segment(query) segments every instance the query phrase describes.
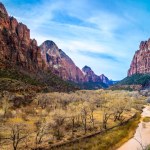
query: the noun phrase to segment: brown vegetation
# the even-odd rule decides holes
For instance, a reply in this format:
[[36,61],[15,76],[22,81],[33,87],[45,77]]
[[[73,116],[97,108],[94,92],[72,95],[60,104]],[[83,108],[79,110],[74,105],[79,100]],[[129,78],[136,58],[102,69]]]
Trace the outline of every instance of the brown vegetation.
[[143,106],[143,102],[144,98],[138,94],[138,92],[117,91],[105,90],[99,90],[95,91],[77,91],[74,93],[42,93],[36,94],[36,98],[35,96],[29,105],[21,105],[17,108],[15,102],[12,99],[19,95],[8,92],[4,92],[1,94],[0,107],[0,120],[1,118],[0,127],[0,142],[2,149],[28,149],[42,147],[48,147],[53,144],[60,143],[68,141],[100,131],[103,131],[111,127],[121,124],[135,114],[137,108],[142,108],[138,106]]

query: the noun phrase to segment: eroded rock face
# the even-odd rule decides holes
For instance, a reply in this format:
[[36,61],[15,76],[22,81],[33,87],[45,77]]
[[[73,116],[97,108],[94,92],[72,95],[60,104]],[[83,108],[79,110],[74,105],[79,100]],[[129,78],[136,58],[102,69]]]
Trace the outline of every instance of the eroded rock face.
[[130,69],[128,71],[128,76],[130,76],[137,73],[150,73],[150,39],[147,41],[143,41],[140,43],[139,50],[136,51],[130,66]]
[[17,23],[19,22],[13,17],[9,17],[7,12],[3,4],[1,2],[0,4],[0,67],[10,67],[17,66],[21,69],[26,69],[30,71],[34,72],[43,67],[42,62],[40,51],[40,49],[37,45],[37,44],[36,40],[34,40],[30,39],[30,31],[27,27],[27,26],[21,23]]
[[50,41],[48,40],[43,43],[42,42],[41,47],[40,45],[42,57],[46,64],[49,69],[53,71],[53,73],[57,74],[58,75],[65,80],[67,80],[77,82],[84,82],[85,80],[85,78],[82,72],[74,63],[70,58],[70,57],[65,54],[62,50],[58,48],[56,44],[52,41]]
[[107,85],[111,84],[110,83],[110,80],[103,74],[102,74],[98,77],[100,77],[101,81]]
[[82,69],[82,71],[84,74],[87,82],[102,82],[102,81],[99,76],[96,75],[90,67],[86,66],[85,65]]

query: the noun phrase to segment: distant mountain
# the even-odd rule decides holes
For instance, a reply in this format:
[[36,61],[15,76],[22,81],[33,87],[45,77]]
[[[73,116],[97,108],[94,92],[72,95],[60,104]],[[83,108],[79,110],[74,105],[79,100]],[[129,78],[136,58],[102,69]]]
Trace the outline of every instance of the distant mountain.
[[85,65],[82,69],[82,71],[86,79],[86,82],[102,82],[102,81],[99,76],[96,75],[90,67],[86,66]]
[[108,79],[104,74],[102,74],[99,76],[103,83],[104,83],[109,86],[112,85],[113,85],[113,81]]
[[86,88],[87,87],[91,89],[93,88],[94,89],[101,88],[105,87],[105,88],[112,84],[112,82],[105,76],[103,74],[99,76],[95,74],[91,68],[87,66],[82,67],[82,71],[78,68],[69,56],[67,55],[60,49],[58,47],[53,41],[48,40],[44,42],[40,45],[42,57],[48,69],[49,68],[55,74],[62,78],[63,79],[68,81],[72,81],[76,83],[82,87],[82,88]]
[[40,45],[42,57],[44,61],[48,68],[52,70],[53,72],[54,73],[62,78],[62,79],[79,83],[80,82],[85,82],[85,78],[82,72],[74,63],[69,56],[64,53],[61,49],[59,49],[57,45],[52,41],[50,41],[48,40],[43,43],[42,42],[41,47]]

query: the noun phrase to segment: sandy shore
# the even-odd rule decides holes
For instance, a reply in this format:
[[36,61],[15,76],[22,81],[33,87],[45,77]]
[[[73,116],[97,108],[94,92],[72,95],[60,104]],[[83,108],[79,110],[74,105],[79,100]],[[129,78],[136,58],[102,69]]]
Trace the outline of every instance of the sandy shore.
[[[139,124],[137,130],[136,128],[136,132],[133,138],[132,138],[121,146],[121,147],[116,150],[142,150],[142,147],[146,147],[145,146],[150,144],[150,122],[148,123],[142,122],[142,120]],[[143,110],[143,111],[141,115],[143,117],[150,117],[150,106],[146,106]]]

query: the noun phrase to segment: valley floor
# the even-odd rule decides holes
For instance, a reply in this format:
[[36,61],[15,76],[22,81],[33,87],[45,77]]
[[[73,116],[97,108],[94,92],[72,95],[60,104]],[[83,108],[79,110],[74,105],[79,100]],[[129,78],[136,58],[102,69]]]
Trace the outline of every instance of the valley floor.
[[[110,148],[127,136],[130,130],[135,130],[139,121],[140,115],[137,115],[136,118],[130,121],[125,125],[122,126],[123,122],[124,122],[133,116],[134,114],[139,112],[142,108],[145,103],[145,97],[141,96],[138,92],[118,91],[104,90],[96,90],[94,91],[83,90],[74,92],[66,93],[60,93],[56,92],[48,93],[37,93],[33,95],[28,103],[20,103],[27,101],[31,97],[24,95],[27,93],[15,93],[3,91],[0,96],[0,145],[2,150],[8,150],[6,149],[15,150],[27,150],[34,149],[39,147],[51,149],[53,145],[55,150],[59,148],[54,146],[55,144],[63,143],[75,140],[76,139],[82,139],[78,143],[66,145],[63,150],[85,149],[90,150],[106,150]],[[117,127],[101,134],[90,138],[82,138],[91,134],[100,133],[117,125]],[[14,141],[17,148],[13,148]]]

